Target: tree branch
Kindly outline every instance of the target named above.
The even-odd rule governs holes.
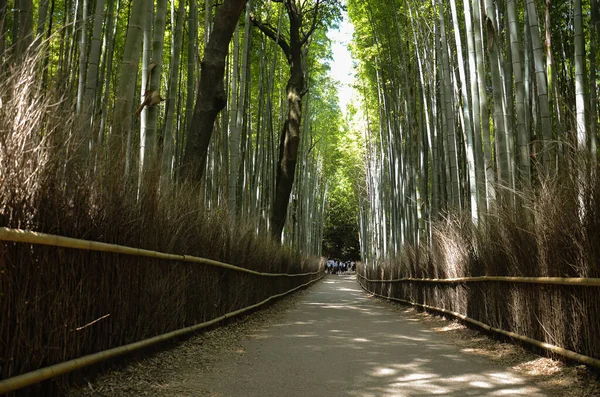
[[[313,20],[311,26],[311,27],[307,33],[303,34],[303,39],[302,37],[301,45],[307,44],[306,43],[315,30],[317,25],[318,19],[318,14],[319,10],[320,0],[317,0],[314,7],[313,8]]]
[[[252,13],[250,16],[250,20],[260,31],[279,45],[285,54],[287,59],[290,60],[291,58],[291,50],[290,46],[283,35],[277,33],[275,29],[271,25],[264,24],[256,19]]]

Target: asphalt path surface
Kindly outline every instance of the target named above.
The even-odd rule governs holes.
[[[389,305],[363,291],[353,276],[330,275],[302,295],[297,304],[277,319],[252,331],[249,337],[239,341],[245,354],[223,358],[209,373],[202,374],[202,388],[215,397],[284,397],[355,396],[368,397],[397,396],[548,396],[531,381],[485,358],[468,355],[416,320],[391,311]]]

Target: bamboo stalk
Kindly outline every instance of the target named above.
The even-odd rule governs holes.
[[[515,333],[492,327],[486,324],[459,313],[423,304],[411,302],[407,300],[385,296],[369,291],[359,280],[359,283],[365,291],[375,296],[382,298],[407,304],[450,315],[490,332],[497,333],[552,352],[566,358],[574,360],[600,369],[600,359],[593,358],[582,354],[537,340]]]
[[[35,244],[92,251],[107,252],[127,255],[147,257],[166,260],[171,260],[201,264],[260,276],[271,277],[293,277],[315,275],[321,271],[293,274],[283,273],[272,273],[260,272],[208,259],[186,255],[178,255],[120,245],[77,239],[55,235],[35,232],[27,230],[12,229],[4,227],[0,227],[0,241],[8,241]]]
[[[489,276],[465,277],[442,279],[414,278],[403,278],[388,280],[379,280],[369,279],[362,275],[357,273],[358,277],[372,283],[388,283],[411,282],[444,283],[450,284],[455,283],[480,282],[487,282],[496,281],[500,282],[521,283],[541,284],[560,285],[597,286],[600,286],[600,278],[582,278],[560,277],[523,277],[501,276]]]
[[[259,307],[273,300],[284,296],[309,285],[323,278],[324,274],[318,278],[310,281],[283,293],[274,295],[258,303],[226,314],[212,320],[170,332],[147,339],[74,359],[61,363],[53,365],[13,377],[0,381],[0,395],[23,388],[48,379],[52,378],[104,361],[142,349],[158,343],[188,334],[201,329],[206,328],[219,323],[229,318],[235,317],[242,314]]]

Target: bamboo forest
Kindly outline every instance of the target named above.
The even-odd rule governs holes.
[[[600,396],[600,166],[599,162],[600,0],[0,0],[0,396],[495,396]]]

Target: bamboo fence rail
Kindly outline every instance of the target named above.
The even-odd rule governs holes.
[[[492,327],[484,323],[459,313],[428,305],[416,303],[407,300],[380,295],[369,290],[359,281],[362,288],[368,293],[378,297],[411,305],[453,316],[478,327],[490,332],[500,334],[543,349],[564,357],[573,360],[592,366],[596,368],[600,368],[600,360],[595,358],[580,354],[570,350],[566,349],[518,334],[500,329]],[[369,281],[366,277],[359,275],[359,277]]]
[[[274,295],[260,302],[226,314],[212,320],[170,332],[147,339],[129,344],[88,355],[36,370],[0,381],[0,395],[56,377],[94,364],[114,358],[178,337],[206,328],[219,323],[227,319],[235,317],[264,305],[273,300],[284,296],[318,281],[324,277],[324,274],[317,278],[287,291],[283,293]]]
[[[260,272],[228,264],[213,260],[186,255],[179,255],[113,244],[78,239],[49,234],[35,232],[27,230],[13,229],[4,227],[0,227],[0,241],[6,241],[36,244],[75,249],[114,253],[127,255],[147,257],[166,260],[171,260],[201,264],[266,277],[294,277],[314,275],[318,274],[320,271],[305,273],[290,274],[286,273],[276,273]]]
[[[466,277],[440,279],[418,278],[401,278],[388,280],[378,279],[370,279],[358,273],[357,276],[371,283],[389,283],[412,282],[437,283],[453,284],[454,283],[485,282],[498,282],[521,283],[541,284],[560,285],[595,286],[600,286],[600,278],[581,278],[559,277],[525,277],[503,276],[488,276]]]

